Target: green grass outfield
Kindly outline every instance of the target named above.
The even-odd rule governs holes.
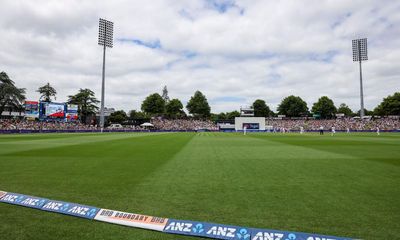
[[[399,239],[400,233],[400,134],[341,134],[320,136],[316,134],[290,134],[254,133],[245,135],[234,133],[108,133],[104,134],[47,134],[25,135],[0,135],[0,190],[20,193],[118,210],[156,216],[280,230],[297,231],[367,239]],[[0,239],[72,239],[196,239],[188,237],[131,228],[0,203]]]

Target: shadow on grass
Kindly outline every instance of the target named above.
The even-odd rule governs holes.
[[[343,154],[365,160],[388,164],[396,166],[400,166],[400,141],[396,141],[396,137],[389,136],[372,138],[372,135],[366,136],[347,136],[343,135],[339,136],[331,136],[327,134],[323,136],[315,135],[273,135],[275,136],[267,135],[248,135],[251,137],[264,140],[302,147],[339,154]],[[389,141],[385,141],[386,138]]]

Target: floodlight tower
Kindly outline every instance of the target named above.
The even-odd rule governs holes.
[[[100,18],[99,21],[99,29],[98,44],[103,46],[103,55],[102,76],[102,81],[101,100],[100,121],[100,125],[102,131],[104,127],[104,106],[105,84],[105,59],[106,47],[112,48],[113,46],[113,22]]]
[[[362,70],[362,66],[361,62],[364,61],[368,60],[367,47],[367,38],[362,38],[364,39],[358,39],[352,40],[353,60],[353,62],[359,61],[360,79],[360,101],[361,105],[360,114],[361,119],[365,116],[364,109],[364,100],[363,91]]]

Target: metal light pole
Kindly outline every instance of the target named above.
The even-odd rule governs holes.
[[[364,109],[364,98],[363,91],[362,70],[362,66],[361,62],[364,61],[368,60],[367,47],[367,38],[362,38],[364,39],[358,39],[352,40],[353,60],[354,62],[358,61],[359,63],[360,77],[360,106],[361,104],[360,115],[361,119],[365,116]]]
[[[99,21],[99,31],[98,44],[103,46],[103,56],[102,77],[102,81],[101,100],[100,121],[100,125],[102,131],[104,127],[104,106],[105,84],[105,59],[106,47],[112,48],[113,46],[113,22],[108,21],[100,18]]]

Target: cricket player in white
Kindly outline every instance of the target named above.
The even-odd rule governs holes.
[[[301,125],[300,130],[300,134],[303,134],[304,133],[304,129]]]
[[[350,130],[348,126],[346,129],[347,133],[350,133]]]
[[[331,135],[332,137],[335,133],[335,127],[332,127],[331,130]]]
[[[378,135],[379,137],[380,133],[380,130],[378,126],[376,129],[377,136]]]

